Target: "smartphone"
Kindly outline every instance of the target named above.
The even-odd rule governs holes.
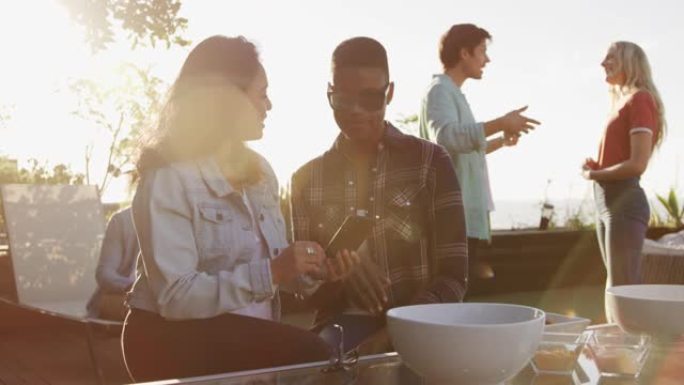
[[[372,222],[367,216],[347,216],[342,224],[332,237],[325,250],[326,256],[329,258],[333,258],[336,256],[337,252],[345,249],[349,251],[356,251],[367,238],[371,235],[372,227]]]

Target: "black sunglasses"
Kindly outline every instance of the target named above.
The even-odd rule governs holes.
[[[365,90],[355,94],[346,93],[342,92],[329,90],[327,94],[330,107],[334,110],[339,110],[346,111],[353,110],[357,105],[367,112],[374,112],[378,111],[384,107],[386,103],[386,97],[390,82],[381,89],[377,90]]]

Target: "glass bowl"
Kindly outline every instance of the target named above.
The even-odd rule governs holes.
[[[576,333],[566,333],[544,332],[541,341],[532,359],[531,363],[533,368],[537,374],[570,375],[574,372],[578,358],[584,348],[591,333],[590,332]]]
[[[650,338],[645,335],[636,335],[626,333],[616,328],[602,330],[598,329],[594,330],[589,339],[587,344],[592,357],[601,376],[606,377],[612,377],[635,378],[639,376],[648,356],[650,349]]]

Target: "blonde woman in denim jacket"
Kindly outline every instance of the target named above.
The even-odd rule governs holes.
[[[141,177],[133,203],[133,217],[141,248],[137,279],[128,297],[129,313],[126,320],[122,340],[127,368],[135,382],[193,376],[329,359],[329,348],[319,337],[307,331],[278,323],[280,308],[278,287],[294,282],[315,287],[323,279],[340,279],[344,271],[341,259],[325,259],[323,249],[314,242],[287,243],[283,218],[279,209],[278,188],[274,173],[266,160],[245,146],[244,142],[261,138],[267,111],[272,107],[267,94],[267,79],[254,45],[241,37],[233,38],[214,36],[203,41],[190,52],[161,112],[157,131],[142,152],[137,166]]]

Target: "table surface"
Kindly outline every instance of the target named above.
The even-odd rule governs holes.
[[[379,384],[396,385],[429,385],[429,383],[404,365],[397,352],[361,357],[356,364],[345,370],[328,371],[329,366],[328,362],[322,362],[242,372],[158,382],[155,384],[174,384],[185,383],[189,384],[214,385],[288,385],[292,384],[315,385]],[[529,364],[505,385],[619,385],[665,385],[684,384],[684,338],[678,342],[665,347],[652,344],[648,358],[640,377],[636,379],[617,379],[601,377],[586,347],[579,359],[577,368],[572,375],[564,376],[544,375],[536,374]],[[589,329],[617,327],[613,325],[599,325]]]

